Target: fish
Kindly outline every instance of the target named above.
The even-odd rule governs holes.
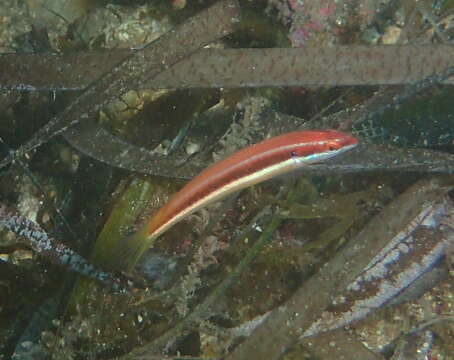
[[[273,137],[245,148],[218,162],[204,170],[190,181],[167,202],[142,228],[121,242],[119,254],[123,257],[123,265],[127,266],[129,271],[135,265],[145,251],[152,246],[156,239],[174,225],[206,205],[222,199],[232,193],[282,174],[316,163],[332,158],[353,148],[358,144],[358,139],[348,134],[334,130],[294,131]]]

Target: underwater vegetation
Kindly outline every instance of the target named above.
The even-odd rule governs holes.
[[[9,0],[0,5],[4,20],[0,26],[0,131],[0,359],[93,359],[184,358],[199,359],[304,358],[414,359],[421,356],[448,360],[453,350],[452,276],[454,236],[453,177],[454,123],[450,101],[452,90],[452,1],[365,1],[216,1],[190,2],[104,1],[24,2]],[[184,214],[154,238],[150,221],[193,178],[213,199],[238,180],[244,189],[216,202],[202,202],[197,212],[189,211],[200,195],[181,202],[170,218]],[[328,159],[327,153],[342,150],[344,145],[311,136],[289,152],[266,153],[296,144],[288,133],[325,134],[328,128],[358,144]],[[299,169],[259,183],[248,176],[263,180],[281,172],[280,165],[308,161]],[[220,164],[205,182],[196,176],[211,164]],[[219,177],[232,154],[234,162],[245,164]],[[258,151],[243,150],[264,140]]]

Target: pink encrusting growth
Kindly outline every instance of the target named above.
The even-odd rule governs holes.
[[[237,152],[225,159],[209,167],[194,178],[170,199],[141,230],[129,238],[123,250],[132,259],[125,259],[132,267],[143,252],[152,245],[155,239],[172,226],[197,210],[206,205],[241,189],[303,166],[330,158],[348,150],[357,145],[357,139],[347,134],[332,130],[322,130],[318,131],[302,131],[289,133],[268,139]]]

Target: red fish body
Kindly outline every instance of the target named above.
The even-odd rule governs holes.
[[[347,134],[332,130],[321,130],[317,131],[304,131],[292,132],[268,139],[237,152],[223,160],[209,167],[196,176],[169,200],[141,230],[130,238],[127,245],[127,252],[133,251],[135,260],[164,232],[179,221],[206,205],[241,189],[295,169],[333,157],[350,149],[357,145],[358,140]]]

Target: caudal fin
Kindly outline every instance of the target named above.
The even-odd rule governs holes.
[[[118,260],[118,263],[121,270],[131,271],[139,261],[145,251],[153,244],[154,240],[153,238],[147,238],[147,234],[146,229],[142,229],[118,242],[115,251],[115,255]]]

